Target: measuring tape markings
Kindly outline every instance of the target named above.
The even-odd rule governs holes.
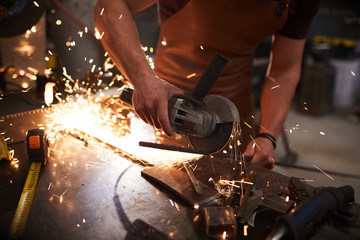
[[[13,221],[11,226],[10,233],[10,237],[15,237],[22,236],[26,223],[29,213],[36,186],[41,167],[42,162],[32,162],[31,166],[19,201]]]
[[[10,230],[9,235],[11,238],[16,239],[22,236],[25,228],[29,213],[34,195],[41,167],[47,163],[48,157],[48,143],[44,133],[44,129],[34,129],[27,132],[26,140],[27,152],[28,158],[31,164],[27,178],[20,198]]]

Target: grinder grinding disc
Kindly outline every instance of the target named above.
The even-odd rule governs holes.
[[[223,149],[229,141],[233,128],[235,122],[240,123],[240,118],[239,113],[234,103],[228,99],[219,95],[207,95],[204,99],[206,106],[204,110],[213,114],[216,118],[216,125],[215,129],[209,136],[205,137],[193,136],[189,135],[188,138],[193,148],[207,153],[214,153],[219,151]]]

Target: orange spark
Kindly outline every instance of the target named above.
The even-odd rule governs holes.
[[[196,76],[196,73],[194,73],[187,75],[186,78],[188,79]]]
[[[317,166],[313,164],[314,167],[316,168],[328,177],[332,180],[334,180],[334,178],[330,176],[330,175],[326,173],[318,167]]]
[[[243,228],[244,236],[247,236],[248,234],[248,230],[247,232],[248,228],[248,225],[244,225]]]

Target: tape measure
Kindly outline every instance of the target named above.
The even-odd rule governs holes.
[[[27,153],[28,159],[31,164],[29,172],[17,207],[10,230],[9,236],[13,239],[16,239],[21,237],[24,231],[28,217],[39,175],[41,167],[47,164],[48,158],[48,142],[43,129],[34,129],[27,132],[26,139]]]

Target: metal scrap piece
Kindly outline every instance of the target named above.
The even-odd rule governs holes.
[[[236,236],[237,232],[237,222],[234,215],[233,209],[230,207],[205,207],[204,210],[206,230],[207,236],[212,237],[222,237],[225,231],[226,236],[228,237],[232,237]]]
[[[194,188],[197,193],[197,194],[202,195],[204,194],[202,189],[198,181],[190,167],[188,163],[187,162],[183,162],[183,165],[186,171],[186,172],[188,175]]]
[[[192,184],[188,176],[185,172],[178,169],[172,168],[149,167],[142,170],[141,175],[146,178],[154,181],[159,184],[163,187],[182,199],[189,204],[192,205],[198,204],[200,206],[208,203],[214,201],[218,201],[219,194],[216,190],[199,181],[199,185],[200,185],[202,189],[204,194],[200,195],[195,192]]]
[[[294,201],[271,193],[269,193],[264,196],[264,197],[259,203],[259,207],[264,207],[273,210],[282,214],[286,214],[294,204]]]

